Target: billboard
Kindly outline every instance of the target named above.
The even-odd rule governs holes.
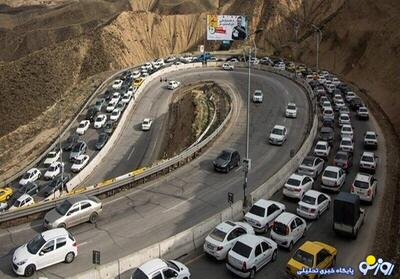
[[[247,38],[248,28],[248,21],[246,16],[234,15],[207,15],[207,40],[222,40],[226,41],[237,40],[244,40]]]

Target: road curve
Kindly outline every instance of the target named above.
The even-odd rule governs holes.
[[[172,173],[153,182],[139,186],[132,191],[122,193],[105,201],[104,214],[96,225],[86,224],[70,229],[79,242],[79,255],[72,265],[60,264],[40,271],[34,276],[65,277],[87,270],[91,267],[91,250],[101,250],[103,264],[121,257],[173,235],[199,222],[221,210],[227,206],[227,191],[234,192],[236,200],[241,198],[243,177],[242,169],[236,169],[228,174],[214,173],[210,162],[223,148],[234,147],[244,156],[245,144],[245,103],[247,91],[247,71],[238,69],[232,72],[225,72],[215,69],[199,69],[188,72],[175,72],[165,76],[169,79],[180,80],[185,84],[201,80],[213,80],[235,91],[237,105],[231,121],[224,132],[205,153],[195,160]],[[249,175],[249,192],[261,184],[281,167],[289,158],[291,149],[297,150],[303,141],[309,117],[309,106],[307,98],[302,88],[292,81],[275,74],[254,70],[252,77],[252,89],[263,89],[265,101],[261,104],[251,104],[250,135],[250,155],[253,167]],[[1,278],[13,277],[9,262],[14,249],[33,237],[34,233],[41,230],[40,226],[0,236],[0,272]],[[271,146],[266,143],[268,132],[276,124],[285,124],[289,131],[288,141],[281,147]],[[290,101],[295,101],[299,109],[298,119],[284,119],[284,107]],[[172,94],[160,88],[159,80],[155,80],[143,91],[143,97],[155,91]],[[124,162],[117,162],[113,167],[113,174],[120,174],[133,169]],[[138,113],[139,119],[132,118],[131,123],[132,127],[143,119]],[[107,175],[108,171],[99,166],[96,171]],[[148,114],[152,115],[160,107],[149,108]],[[125,154],[122,152],[114,151],[110,154]],[[156,123],[162,120],[162,116],[156,119]],[[124,140],[126,136],[122,135],[119,140]],[[133,147],[124,146],[126,151]],[[124,145],[116,143],[117,148]]]

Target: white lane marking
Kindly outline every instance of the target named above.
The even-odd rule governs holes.
[[[240,166],[234,171],[237,172],[243,168],[243,166]]]
[[[175,209],[180,206],[194,199],[196,197],[194,196],[190,197],[190,198],[179,203],[174,206],[163,211],[163,213],[165,213]]]
[[[191,263],[196,261],[205,255],[206,254],[200,254],[200,255],[190,260],[185,262],[186,265],[192,264]]]
[[[127,159],[129,160],[135,150],[135,148],[134,146],[129,154]]]

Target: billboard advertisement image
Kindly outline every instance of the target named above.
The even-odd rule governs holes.
[[[246,16],[234,15],[207,15],[207,40],[223,40],[225,41],[230,40],[244,40],[247,38],[248,28],[248,21]]]

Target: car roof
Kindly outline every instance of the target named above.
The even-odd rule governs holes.
[[[302,175],[294,173],[289,177],[289,179],[293,179],[297,180],[302,181],[305,176],[306,175]]]
[[[286,212],[284,212],[280,214],[275,220],[276,221],[284,224],[288,224],[292,219],[296,217],[296,215],[292,213]]]
[[[221,223],[216,226],[217,229],[226,233],[230,232],[232,229],[238,226],[237,224],[231,221],[226,221]]]
[[[285,129],[285,126],[281,125],[276,125],[272,128],[276,129],[280,129],[281,130]]]
[[[41,234],[44,240],[47,241],[51,239],[53,239],[60,236],[68,236],[68,231],[66,229],[62,228],[55,228],[57,229],[53,229],[42,232]]]
[[[346,127],[352,128],[351,125],[347,124],[343,124],[342,129]]]
[[[355,180],[363,182],[369,182],[372,177],[372,175],[363,173],[357,173]]]
[[[147,262],[140,266],[139,269],[143,271],[144,273],[148,275],[154,272],[165,267],[167,267],[167,265],[164,260],[157,258],[159,259],[154,259]]]
[[[326,133],[326,131],[333,132],[333,128],[329,127],[325,127],[325,126],[321,128],[321,131],[325,131]]]
[[[374,157],[374,153],[373,152],[369,152],[365,151],[362,153],[362,156],[373,157]]]
[[[304,195],[305,195],[316,198],[321,194],[322,194],[321,192],[314,190],[311,189],[311,190],[306,191]]]
[[[83,154],[80,155],[79,155],[75,158],[78,160],[82,159],[87,156],[89,155]]]
[[[321,144],[322,145],[328,145],[328,142],[326,141],[319,141],[315,144],[317,145]]]
[[[143,122],[148,122],[152,119],[149,118],[144,118]]]
[[[376,135],[375,131],[366,131],[366,135]]]
[[[78,195],[74,196],[66,199],[72,204],[74,204],[81,201],[85,200],[89,200],[89,198],[87,196],[83,195]]]
[[[238,241],[251,247],[255,247],[258,244],[263,240],[264,240],[263,237],[257,235],[249,234],[244,234],[243,236],[242,234],[238,240]]]
[[[289,107],[289,105],[294,106],[295,106],[297,105],[293,102],[289,102],[288,105]]]
[[[264,208],[270,207],[269,206],[275,202],[272,201],[263,199],[259,199],[258,201],[253,204]]]
[[[339,167],[333,166],[327,166],[325,170],[336,172],[337,172],[341,169]]]
[[[24,200],[30,197],[31,199],[32,197],[28,194],[24,194],[20,196],[17,200],[19,201]]]
[[[346,136],[342,138],[341,141],[351,141],[352,143],[352,141],[351,137]]]
[[[299,247],[299,250],[302,250],[313,255],[316,255],[319,251],[323,249],[324,248],[315,243],[310,241],[307,241],[300,246],[302,247]]]

